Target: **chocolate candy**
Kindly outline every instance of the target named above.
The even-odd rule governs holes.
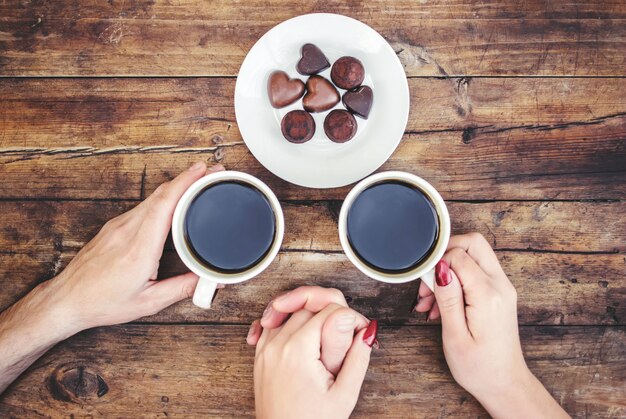
[[[331,80],[340,88],[350,90],[360,86],[364,79],[365,73],[364,67],[360,61],[353,57],[345,56],[338,59],[333,65],[331,71]]]
[[[306,85],[307,92],[303,99],[303,106],[306,111],[313,112],[322,112],[332,108],[340,101],[340,96],[336,88],[327,80],[320,76],[316,75],[308,78]]]
[[[308,141],[313,137],[316,128],[314,119],[308,112],[300,110],[295,110],[287,113],[283,118],[281,124],[281,130],[284,137],[290,142],[300,144]]]
[[[366,119],[368,118],[373,102],[373,90],[368,86],[362,86],[347,92],[343,96],[342,101],[345,107],[350,111],[360,117]]]
[[[342,143],[346,142],[353,138],[357,131],[358,126],[355,118],[349,111],[336,109],[330,112],[326,117],[324,123],[324,130],[328,138],[333,142]]]
[[[305,75],[314,75],[330,67],[330,64],[328,60],[321,50],[316,46],[312,44],[305,44],[301,49],[301,58],[298,63],[296,68],[299,73]]]
[[[295,102],[304,94],[305,86],[301,80],[297,79],[290,79],[287,73],[280,71],[274,71],[269,77],[267,86],[269,99],[271,104],[274,108],[281,108],[289,105]]]

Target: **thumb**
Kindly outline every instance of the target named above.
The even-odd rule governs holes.
[[[466,322],[463,290],[459,281],[454,272],[450,270],[448,263],[442,259],[437,264],[435,270],[435,283],[434,292],[441,316],[442,330],[444,341],[446,337],[463,337],[469,335],[468,327]]]
[[[333,312],[325,322],[321,334],[321,354],[320,358],[326,369],[336,376],[340,370],[346,354],[352,345],[355,332],[360,330],[368,326],[367,319],[355,311],[346,307],[342,307]]]
[[[193,296],[198,280],[198,276],[191,272],[161,280],[153,284],[149,289],[148,293],[151,306],[156,307],[159,311],[179,301]]]
[[[154,248],[161,252],[165,241],[171,227],[173,215],[176,207],[180,199],[190,186],[196,181],[204,176],[208,173],[224,170],[223,165],[216,165],[207,170],[204,162],[198,162],[172,180],[161,185],[144,201],[139,205],[146,209],[146,215],[139,232],[145,239],[145,243],[155,243]]]
[[[363,382],[369,365],[372,348],[364,339],[364,335],[368,334],[369,338],[368,341],[373,343],[377,330],[371,330],[377,328],[377,321],[372,321],[369,326],[355,335],[341,368],[331,389],[342,401],[345,407],[349,407],[351,412],[354,408],[358,399],[361,387]]]

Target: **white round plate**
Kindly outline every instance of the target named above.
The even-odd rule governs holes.
[[[237,123],[244,140],[253,155],[271,172],[289,182],[310,188],[329,188],[343,186],[357,181],[373,172],[387,160],[399,144],[406,126],[409,110],[409,95],[407,79],[402,66],[394,51],[381,35],[364,23],[345,16],[333,14],[309,14],[290,19],[274,27],[259,39],[249,52],[240,69],[235,88],[235,107]],[[291,144],[282,135],[280,125],[283,116],[289,111],[302,108],[302,100],[282,109],[274,109],[270,104],[267,92],[267,82],[270,74],[276,70],[286,71],[291,78],[298,78],[306,82],[307,76],[300,75],[296,70],[301,48],[305,43],[313,43],[321,49],[331,63],[343,56],[352,56],[362,61],[366,74],[364,84],[372,88],[374,97],[371,112],[367,120],[357,117],[358,131],[353,139],[343,144],[331,142],[324,133],[323,122],[327,112],[313,114],[316,124],[316,132],[311,140],[303,144]],[[330,80],[330,68],[319,74]],[[344,108],[341,102],[335,108]],[[346,91],[339,89],[340,95]]]

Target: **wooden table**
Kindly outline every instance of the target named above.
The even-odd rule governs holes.
[[[212,310],[204,312],[185,302],[127,325],[90,330],[73,337],[46,354],[0,398],[1,416],[243,416],[253,416],[253,350],[244,344],[247,327],[276,293],[307,283],[339,287],[359,311],[382,322],[380,350],[375,351],[354,417],[485,416],[483,408],[454,382],[442,356],[440,326],[410,312],[418,283],[390,287],[367,279],[351,265],[341,251],[336,229],[338,210],[349,187],[330,190],[302,189],[274,177],[253,158],[242,140],[234,117],[233,94],[237,71],[248,50],[265,31],[287,18],[310,12],[336,12],[360,19],[380,32],[395,49],[409,78],[411,113],[403,142],[382,169],[410,170],[434,183],[448,202],[455,234],[477,230],[488,238],[518,291],[520,330],[529,366],[566,410],[575,416],[622,417],[626,416],[626,6],[621,0],[598,0],[586,2],[516,1],[471,2],[411,1],[325,2],[98,0],[56,2],[7,0],[0,4],[0,307],[6,308],[40,282],[54,277],[107,220],[133,207],[156,188],[195,161],[222,162],[227,168],[247,171],[267,182],[283,202],[287,230],[281,254],[265,274],[249,283],[220,291]],[[162,277],[185,270],[169,243],[162,259]]]

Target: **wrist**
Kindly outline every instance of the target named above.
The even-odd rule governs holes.
[[[523,412],[528,411],[528,409],[533,403],[533,399],[532,395],[536,392],[537,385],[543,388],[541,384],[524,364],[524,368],[517,373],[504,383],[498,386],[491,387],[489,390],[483,393],[475,394],[475,396],[480,403],[490,414],[493,418],[504,417],[513,417],[517,414],[523,416]]]
[[[61,288],[58,283],[58,279],[54,278],[39,285],[28,294],[24,299],[29,311],[26,315],[30,317],[33,325],[40,326],[41,333],[51,341],[61,341],[77,333],[86,328],[82,326],[78,312],[67,296],[63,293]]]

